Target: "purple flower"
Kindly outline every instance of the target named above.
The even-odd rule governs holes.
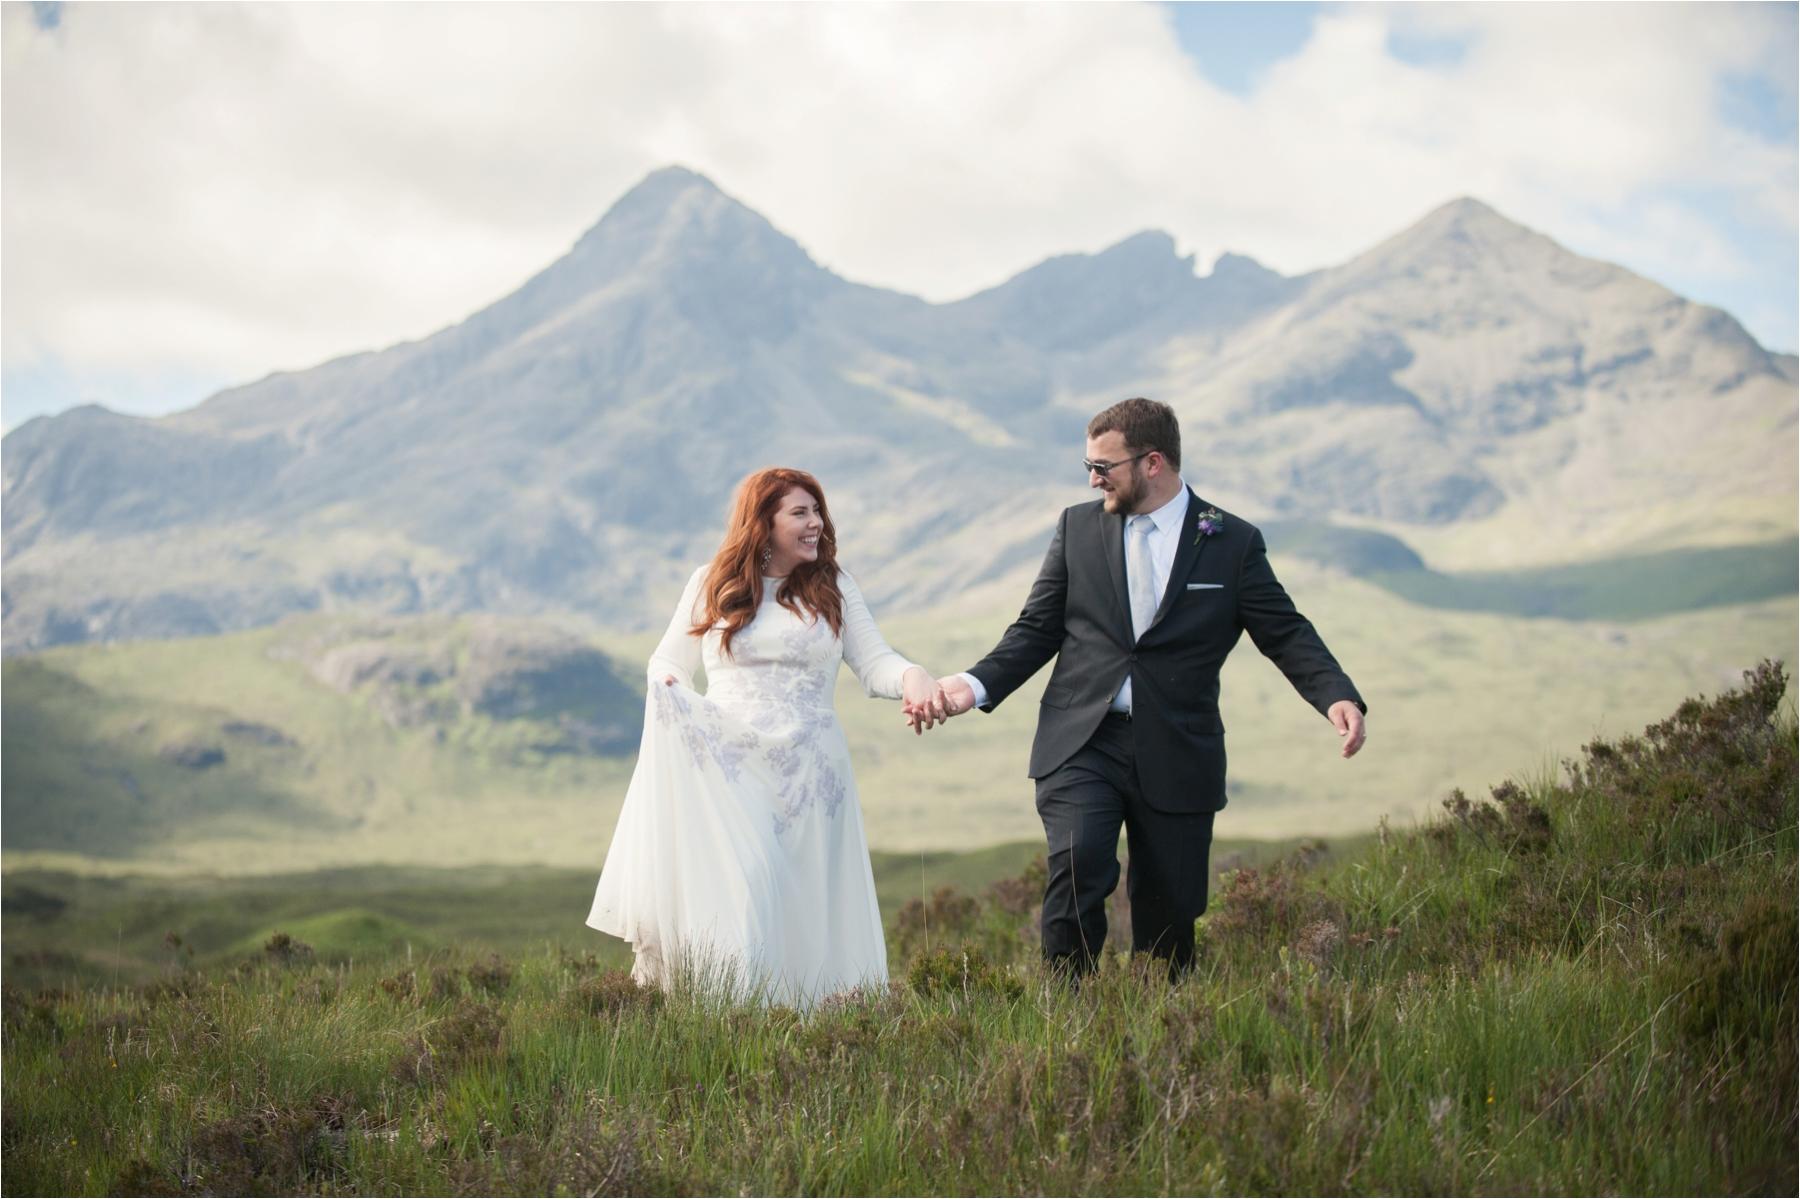
[[[1201,539],[1218,533],[1223,528],[1223,517],[1216,509],[1209,508],[1197,514],[1197,534],[1195,541],[1196,546]]]

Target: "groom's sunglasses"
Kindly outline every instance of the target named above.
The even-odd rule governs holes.
[[[1152,450],[1118,462],[1110,462],[1083,460],[1083,465],[1086,470],[1105,478],[1112,469],[1141,459],[1156,451]]]

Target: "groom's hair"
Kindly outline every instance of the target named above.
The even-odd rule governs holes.
[[[1115,404],[1094,416],[1087,426],[1086,436],[1091,439],[1110,431],[1118,431],[1132,451],[1142,453],[1158,451],[1174,470],[1180,470],[1180,435],[1177,417],[1168,405],[1142,397],[1133,397]]]

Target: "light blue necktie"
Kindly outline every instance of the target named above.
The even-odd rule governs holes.
[[[1134,636],[1141,638],[1154,619],[1158,604],[1155,588],[1155,576],[1150,551],[1149,538],[1155,524],[1149,515],[1133,516],[1128,526],[1127,557],[1128,591],[1130,599]]]

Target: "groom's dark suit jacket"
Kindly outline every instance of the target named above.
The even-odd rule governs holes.
[[[1055,655],[1057,663],[1043,696],[1029,775],[1041,780],[1074,755],[1092,737],[1128,672],[1132,680],[1135,762],[1145,801],[1158,811],[1214,812],[1226,805],[1224,731],[1218,707],[1220,669],[1243,630],[1321,714],[1341,699],[1364,702],[1307,619],[1297,611],[1269,565],[1263,537],[1254,526],[1226,512],[1220,531],[1200,536],[1196,521],[1209,506],[1189,489],[1188,508],[1167,587],[1151,627],[1133,642],[1123,543],[1124,517],[1106,513],[1100,500],[1066,509],[1023,610],[992,652],[969,671],[987,688],[987,711],[1002,701]]]

